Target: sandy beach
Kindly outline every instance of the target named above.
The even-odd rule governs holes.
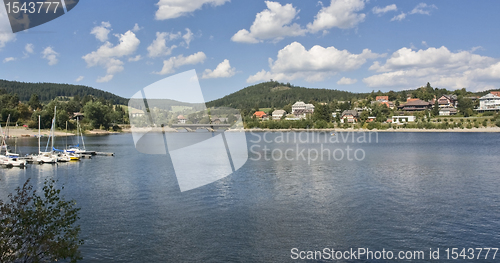
[[[19,138],[28,137],[35,137],[39,135],[38,129],[30,129],[22,127],[11,127],[7,130],[4,126],[2,131],[10,137],[15,137]],[[55,136],[74,136],[74,134],[68,132],[68,133],[60,131],[55,131]],[[40,133],[42,137],[46,137],[50,135],[50,130],[48,129],[44,129],[46,130],[41,130]]]
[[[8,133],[9,137],[16,138],[25,138],[34,137],[38,136],[38,129],[29,129],[22,127],[10,127],[8,131]],[[103,130],[90,130],[92,131],[87,131],[86,130],[85,135],[106,135],[117,134],[120,132],[111,132]],[[75,134],[69,132],[67,133],[64,131],[55,131],[55,136],[75,136]],[[47,137],[50,133],[50,129],[41,130],[41,132],[40,133],[42,137]],[[7,129],[4,128],[3,130],[7,135]]]

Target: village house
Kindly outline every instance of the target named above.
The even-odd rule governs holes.
[[[340,119],[341,123],[356,123],[358,119],[358,111],[354,110],[345,110],[342,114]]]
[[[292,105],[292,114],[296,113],[294,112],[299,110],[303,110],[307,113],[313,113],[315,108],[314,105],[310,104],[307,104],[302,101],[297,101],[296,103]]]
[[[295,118],[303,119],[306,118],[308,114],[313,114],[315,106],[311,104],[307,104],[301,101],[297,101],[296,103],[292,105],[292,114],[293,114]]]
[[[186,119],[183,115],[180,115],[176,118],[178,119],[178,123],[183,124],[185,124],[187,120]]]
[[[275,120],[280,120],[286,113],[286,111],[282,110],[276,110],[272,112],[272,119]]]
[[[404,104],[399,106],[398,109],[405,111],[422,111],[431,109],[433,105],[431,104],[433,103],[428,102],[418,99],[408,99],[407,103]]]
[[[448,95],[443,95],[437,100],[440,108],[445,108],[456,107],[458,102],[458,99],[456,95],[452,94]]]
[[[441,116],[445,116],[456,115],[457,113],[457,109],[452,107],[447,107],[443,108],[440,108],[439,111],[439,115]]]
[[[415,122],[415,116],[393,116],[392,119],[392,123],[395,124],[402,124],[410,122]]]
[[[372,105],[377,104],[385,104],[388,108],[393,109],[395,107],[394,102],[390,102],[388,96],[377,96],[375,101],[371,101],[371,103]]]
[[[496,111],[500,110],[500,92],[492,92],[480,98],[479,99],[479,107],[476,111]]]
[[[263,111],[257,111],[252,115],[259,119],[262,119],[267,118],[267,114]]]

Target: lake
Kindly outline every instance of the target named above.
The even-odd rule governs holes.
[[[493,133],[380,133],[370,141],[363,142],[356,137],[354,142],[349,138],[344,142],[341,134],[336,134],[340,141],[333,141],[330,134],[309,133],[309,139],[291,139],[279,133],[247,133],[249,159],[242,168],[221,180],[186,192],[181,192],[169,156],[141,154],[135,148],[131,134],[84,138],[87,148],[95,151],[115,152],[115,157],[97,156],[89,160],[56,165],[31,165],[26,169],[0,169],[0,198],[4,200],[7,194],[30,178],[38,190],[46,178],[57,179],[66,199],[75,199],[80,209],[81,238],[86,242],[81,248],[85,262],[276,262],[292,261],[294,247],[299,251],[312,251],[330,248],[341,251],[364,248],[374,251],[425,251],[426,258],[418,261],[429,262],[429,249],[440,249],[441,262],[445,255],[445,248],[461,248],[498,247],[500,243],[500,135]],[[19,139],[18,150],[24,154],[37,151],[37,139]],[[344,262],[384,262],[364,259]],[[58,139],[61,145],[65,139]]]

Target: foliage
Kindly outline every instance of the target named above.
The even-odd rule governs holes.
[[[102,103],[102,102],[98,101],[96,102],[89,102],[84,106],[83,111],[85,114],[86,120],[88,120],[92,127],[97,129],[101,127],[102,125],[106,129],[108,129],[111,122],[111,110],[109,106]]]
[[[468,117],[472,115],[473,115],[474,111],[473,110],[474,105],[472,100],[469,98],[463,97],[459,97],[458,100],[458,105],[457,107],[460,113],[461,113],[465,116],[463,117]]]
[[[330,122],[331,118],[331,114],[327,105],[324,105],[320,103],[318,103],[315,105],[315,109],[313,115],[313,120],[316,121],[324,121],[325,123]]]
[[[22,188],[17,187],[15,195],[9,194],[9,203],[3,203],[0,199],[0,262],[52,262],[65,259],[74,262],[81,259],[79,247],[84,241],[77,238],[81,228],[74,225],[79,218],[78,214],[79,208],[75,208],[75,201],[65,201],[60,192],[54,185],[55,180],[45,180],[42,195],[38,195],[31,185],[29,185],[29,178]]]
[[[58,97],[73,97],[78,96],[83,98],[88,96],[96,98],[103,98],[106,100],[110,100],[115,104],[127,104],[128,100],[111,93],[85,86],[65,84],[45,83],[29,83],[13,81],[0,80],[0,88],[4,90],[7,93],[16,93],[19,97],[17,101],[30,101],[33,94],[37,94],[39,101],[46,102],[50,101]]]
[[[290,105],[294,104],[297,101],[303,101],[307,103],[311,101],[315,101],[330,102],[336,100],[348,100],[360,98],[364,98],[367,94],[357,93],[352,93],[347,91],[343,91],[328,89],[314,89],[298,87],[288,84],[280,83],[276,81],[270,81],[247,87],[243,89],[219,99],[207,103],[207,107],[218,107],[223,106],[240,109],[250,109],[270,107],[282,108],[289,104]],[[288,87],[288,89],[279,89],[279,87]],[[290,114],[291,109],[284,109]]]

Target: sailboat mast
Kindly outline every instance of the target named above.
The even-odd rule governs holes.
[[[41,116],[40,114],[38,120],[39,118],[38,129],[39,127],[38,139],[38,143],[39,155],[41,152],[41,134],[40,130],[41,126],[40,125],[41,120]]]
[[[53,151],[54,147],[54,137],[55,133],[56,117],[56,110],[57,106],[55,106],[54,111],[53,125],[52,134],[52,145],[51,143],[52,148],[51,151]]]

